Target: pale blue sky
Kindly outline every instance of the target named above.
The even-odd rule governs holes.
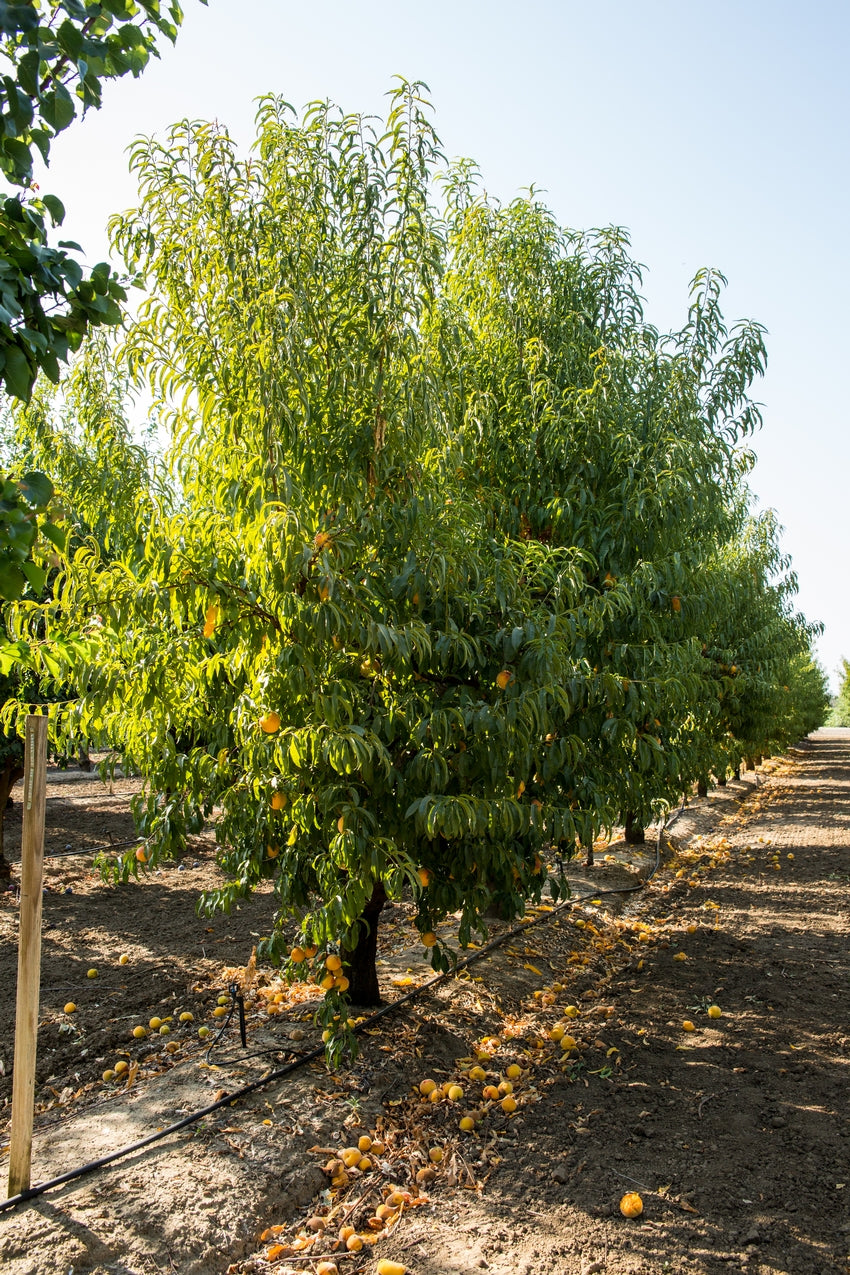
[[[474,157],[492,194],[507,198],[533,183],[541,188],[561,221],[576,228],[616,223],[630,228],[635,257],[649,267],[644,286],[649,319],[662,328],[681,324],[686,312],[688,280],[704,264],[719,267],[730,279],[724,307],[727,318],[754,317],[768,326],[769,371],[757,394],[765,407],[765,426],[754,442],[760,459],[751,482],[762,502],[777,509],[800,581],[800,607],[827,627],[819,649],[829,673],[850,649],[850,592],[847,567],[850,454],[847,377],[850,360],[848,209],[848,78],[850,6],[837,0],[810,0],[806,6],[781,0],[643,0],[503,3],[499,0],[297,4],[284,0],[211,0],[208,9],[186,0],[186,20],[176,46],[138,80],[108,87],[103,111],[71,129],[57,144],[46,187],[61,196],[69,209],[65,231],[82,242],[91,261],[104,253],[106,217],[134,200],[124,152],[134,135],[161,131],[178,118],[218,118],[247,146],[252,138],[253,97],[278,92],[296,105],[328,96],[350,110],[380,110],[394,73],[427,81],[436,110],[436,124],[448,154]]]

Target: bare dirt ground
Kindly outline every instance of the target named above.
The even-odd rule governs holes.
[[[396,1260],[413,1275],[528,1275],[539,1270],[566,1275],[745,1272],[751,1275],[846,1275],[850,1270],[850,1120],[846,1101],[850,1035],[847,1010],[850,859],[850,731],[823,731],[746,783],[732,783],[687,809],[668,834],[673,852],[641,892],[616,898],[602,892],[652,872],[654,846],[640,859],[618,845],[592,874],[575,869],[575,901],[555,914],[544,911],[455,981],[440,984],[366,1029],[357,1063],[333,1077],[314,1061],[134,1155],[0,1215],[0,1263],[6,1272],[198,1273],[312,1272],[332,1260],[342,1275],[372,1275],[380,1258]],[[211,839],[193,845],[183,864],[116,889],[92,874],[90,853],[51,859],[46,897],[33,1181],[43,1181],[164,1127],[314,1048],[310,990],[286,987],[272,970],[259,970],[247,995],[248,1047],[242,1050],[234,1021],[209,1055],[196,1028],[211,1025],[219,994],[241,976],[255,941],[273,922],[274,896],[261,893],[229,917],[201,918],[193,911],[197,891],[215,883],[214,846]],[[115,789],[55,774],[48,806],[47,853],[81,850],[133,836],[126,803],[132,781],[115,780]],[[16,898],[0,895],[0,1119],[8,1126],[17,932]],[[382,927],[381,966],[386,999],[403,996],[430,976],[410,926],[410,909],[400,904]],[[424,1101],[417,1087],[424,1078],[460,1084],[462,1098]],[[360,1167],[343,1168],[340,1154],[367,1136],[377,1143]],[[626,1191],[642,1197],[641,1217],[624,1219],[618,1203]],[[131,1030],[156,1015],[171,1022],[137,1041]],[[351,1252],[337,1237],[345,1226],[355,1229]],[[100,1074],[122,1062],[127,1070],[105,1083]],[[485,1084],[515,1090],[485,1099]],[[6,834],[14,858],[16,812]],[[476,1122],[471,1133],[458,1128],[466,1113]]]

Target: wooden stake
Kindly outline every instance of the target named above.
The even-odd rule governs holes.
[[[9,1180],[10,1198],[30,1187],[31,1156],[40,983],[42,894],[46,779],[47,716],[29,715],[26,722],[19,943]]]

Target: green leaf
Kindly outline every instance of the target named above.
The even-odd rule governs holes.
[[[26,577],[31,587],[36,594],[40,594],[43,590],[47,575],[47,570],[37,566],[36,564],[30,561],[26,561],[21,564],[21,569]]]
[[[37,471],[29,471],[17,480],[18,487],[26,499],[31,505],[42,508],[48,505],[54,494],[54,486],[46,475]]]
[[[66,547],[68,534],[67,530],[58,526],[54,522],[46,521],[41,524],[40,529],[42,533],[60,552],[64,552]]]
[[[30,396],[34,379],[34,372],[29,362],[21,349],[15,345],[6,345],[5,350],[5,361],[0,375],[9,393],[23,401],[27,401]]]
[[[47,194],[42,196],[42,201],[47,208],[51,216],[54,227],[60,224],[64,221],[65,215],[65,209],[63,203],[54,195]]]
[[[28,581],[20,568],[8,562],[0,561],[0,598],[7,600],[14,600],[20,598]]]

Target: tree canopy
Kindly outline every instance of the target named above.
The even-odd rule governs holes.
[[[385,125],[314,102],[301,116],[276,97],[260,101],[256,153],[244,161],[219,125],[181,123],[164,142],[140,141],[131,156],[141,192],[138,209],[112,221],[114,245],[148,290],[122,355],[171,433],[172,492],[144,478],[133,534],[109,547],[95,534],[70,541],[46,603],[18,603],[7,660],[22,659],[75,691],[52,713],[53,732],[108,741],[148,780],[138,811],[150,861],[180,851],[187,834],[214,817],[228,884],[207,905],[227,905],[269,877],[280,900],[280,926],[265,946],[277,958],[289,951],[294,917],[308,951],[341,950],[343,970],[326,976],[328,1020],[341,1013],[340,995],[375,999],[374,937],[384,899],[413,890],[419,927],[438,967],[452,958],[433,937],[437,919],[458,910],[462,944],[484,928],[489,908],[514,917],[549,884],[557,898],[563,861],[619,821],[638,827],[706,774],[726,775],[749,747],[768,752],[818,724],[822,710],[809,673],[811,628],[793,609],[794,582],[778,549],[775,522],[750,515],[745,440],[760,420],[749,387],[764,365],[763,329],[751,322],[727,328],[720,309],[722,275],[699,273],[683,330],[663,335],[646,322],[626,233],[615,228],[583,235],[563,229],[533,193],[504,206],[484,196],[468,163],[445,167],[421,85],[400,83]],[[130,856],[113,864],[124,875],[139,866]]]
[[[156,51],[157,36],[174,41],[183,14],[178,3],[169,4],[166,17],[158,0],[8,0],[0,5],[0,48],[5,59],[5,73],[0,79],[0,170],[12,190],[0,207],[0,381],[12,396],[28,399],[38,370],[57,382],[60,364],[90,326],[118,323],[125,292],[107,264],[96,265],[88,276],[70,252],[78,246],[70,243],[48,244],[48,230],[64,221],[64,206],[54,194],[40,194],[32,179],[35,154],[48,163],[52,141],[84,111],[101,106],[103,81],[131,74],[138,76]]]
[[[101,107],[103,82],[129,74],[138,76],[153,56],[158,56],[157,38],[175,39],[183,14],[177,1],[165,7],[155,0],[1,0],[0,5],[0,51],[4,60],[0,84],[0,171],[7,187],[0,202],[0,387],[17,400],[28,400],[39,372],[56,384],[61,366],[90,329],[119,324],[126,288],[107,263],[98,263],[87,273],[75,254],[83,251],[72,241],[51,242],[51,231],[63,222],[66,210],[57,195],[41,192],[32,177],[37,156],[47,165],[53,140],[86,110]],[[30,585],[37,592],[43,575],[31,555],[40,530],[57,544],[61,536],[48,515],[54,486],[44,473],[35,471],[6,476],[0,501],[0,598],[16,598]]]

